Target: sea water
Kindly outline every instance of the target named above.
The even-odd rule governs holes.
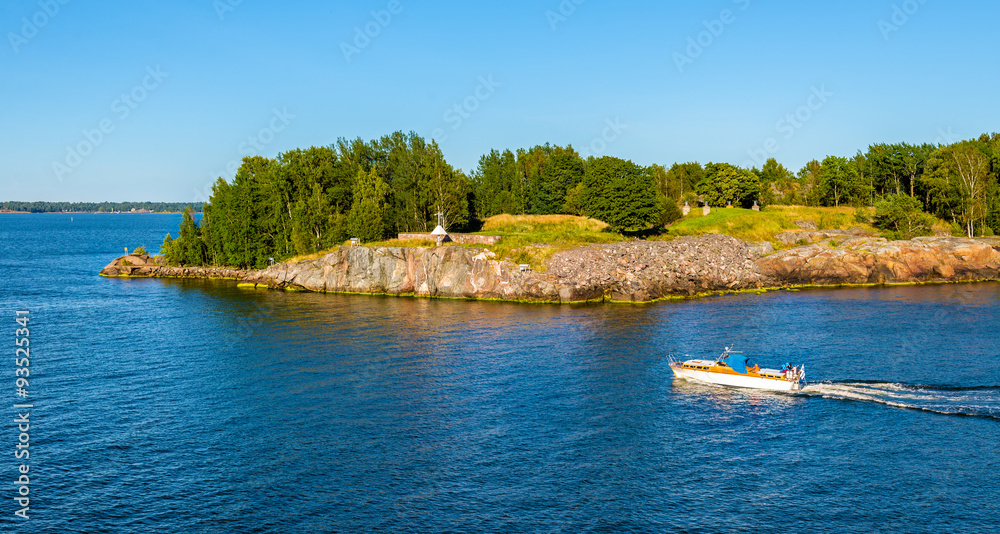
[[[244,290],[227,281],[102,278],[96,273],[128,246],[155,251],[167,231],[175,234],[180,215],[94,214],[0,214],[0,344],[5,344],[0,377],[0,530],[7,532],[706,532],[996,532],[1000,513],[1000,285],[994,283],[771,292],[642,305],[538,305]],[[670,359],[712,358],[728,345],[766,365],[805,364],[808,384],[800,393],[777,393],[706,386],[672,379]],[[16,310],[29,311],[31,362],[25,397],[16,394]],[[28,520],[18,515],[19,466],[30,469]],[[22,434],[14,420],[30,411],[29,459],[14,457]]]

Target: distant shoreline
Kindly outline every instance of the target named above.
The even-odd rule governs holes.
[[[122,211],[118,212],[104,211],[47,211],[41,212],[19,211],[0,210],[0,213],[5,214],[137,214],[182,214],[182,211],[159,211],[155,212],[147,211]],[[198,211],[193,213],[199,214],[202,212]]]
[[[166,214],[179,214],[189,207],[197,213],[201,212],[204,206],[204,202],[165,202],[143,201],[130,201],[114,202],[110,201],[88,202],[54,201],[12,201],[0,201],[0,213],[143,213]]]

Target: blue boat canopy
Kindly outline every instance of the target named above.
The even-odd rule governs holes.
[[[726,359],[726,363],[735,371],[741,374],[747,374],[747,365],[750,359],[740,354],[731,354]]]

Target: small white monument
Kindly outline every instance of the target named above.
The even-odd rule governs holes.
[[[440,224],[432,231],[431,235],[435,237],[438,245],[439,247],[447,236],[447,231]]]
[[[688,202],[686,201],[681,211],[683,216],[687,216],[690,213],[691,209]]]
[[[760,207],[757,202],[758,201],[754,201],[754,203],[751,209],[754,211],[760,211]]]
[[[702,207],[702,212],[703,216],[707,216],[711,213],[711,209],[709,205],[707,203]]]

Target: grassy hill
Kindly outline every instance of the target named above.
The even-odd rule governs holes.
[[[502,236],[503,240],[498,244],[489,246],[479,245],[460,245],[491,250],[500,259],[520,264],[530,264],[532,269],[545,271],[548,258],[557,252],[595,243],[610,243],[624,241],[628,238],[610,230],[607,224],[594,219],[569,215],[515,215],[501,214],[487,219],[477,234]],[[407,240],[391,239],[387,241],[366,244],[370,246],[434,246],[434,240]],[[318,253],[309,257],[319,257],[324,253]]]
[[[479,234],[503,236],[502,242],[493,246],[467,245],[491,250],[501,259],[520,264],[529,264],[534,270],[545,271],[548,258],[557,252],[585,245],[620,242],[629,239],[610,230],[607,224],[590,218],[567,215],[503,215],[493,216],[485,221]],[[881,232],[867,224],[856,222],[856,208],[846,207],[837,208],[790,206],[769,206],[760,212],[737,208],[713,208],[709,215],[703,216],[700,208],[694,208],[688,216],[671,224],[662,235],[650,239],[670,239],[681,236],[712,234],[727,235],[750,242],[769,241],[777,249],[788,248],[775,239],[780,232],[801,230],[794,221],[812,221],[821,229],[848,229],[860,227],[874,234]],[[404,240],[392,239],[387,241],[365,244],[369,246],[434,246],[434,240]],[[297,260],[320,257],[330,251],[325,251],[292,259]]]
[[[767,241],[777,246],[781,244],[774,239],[777,234],[786,231],[801,230],[793,222],[801,220],[815,222],[820,229],[840,229],[845,230],[857,227],[861,227],[875,234],[880,232],[867,224],[855,222],[855,208],[845,207],[836,208],[792,206],[769,206],[760,212],[737,208],[712,208],[710,215],[703,216],[700,208],[693,208],[688,216],[670,225],[667,230],[669,236],[681,236],[714,233],[727,235],[751,242]]]
[[[518,263],[530,264],[535,270],[544,270],[547,260],[556,252],[594,243],[611,243],[627,240],[623,236],[610,230],[606,223],[594,219],[569,215],[509,215],[503,214],[488,218],[479,233],[483,234],[504,236],[502,242],[489,248],[497,254],[499,258]]]

